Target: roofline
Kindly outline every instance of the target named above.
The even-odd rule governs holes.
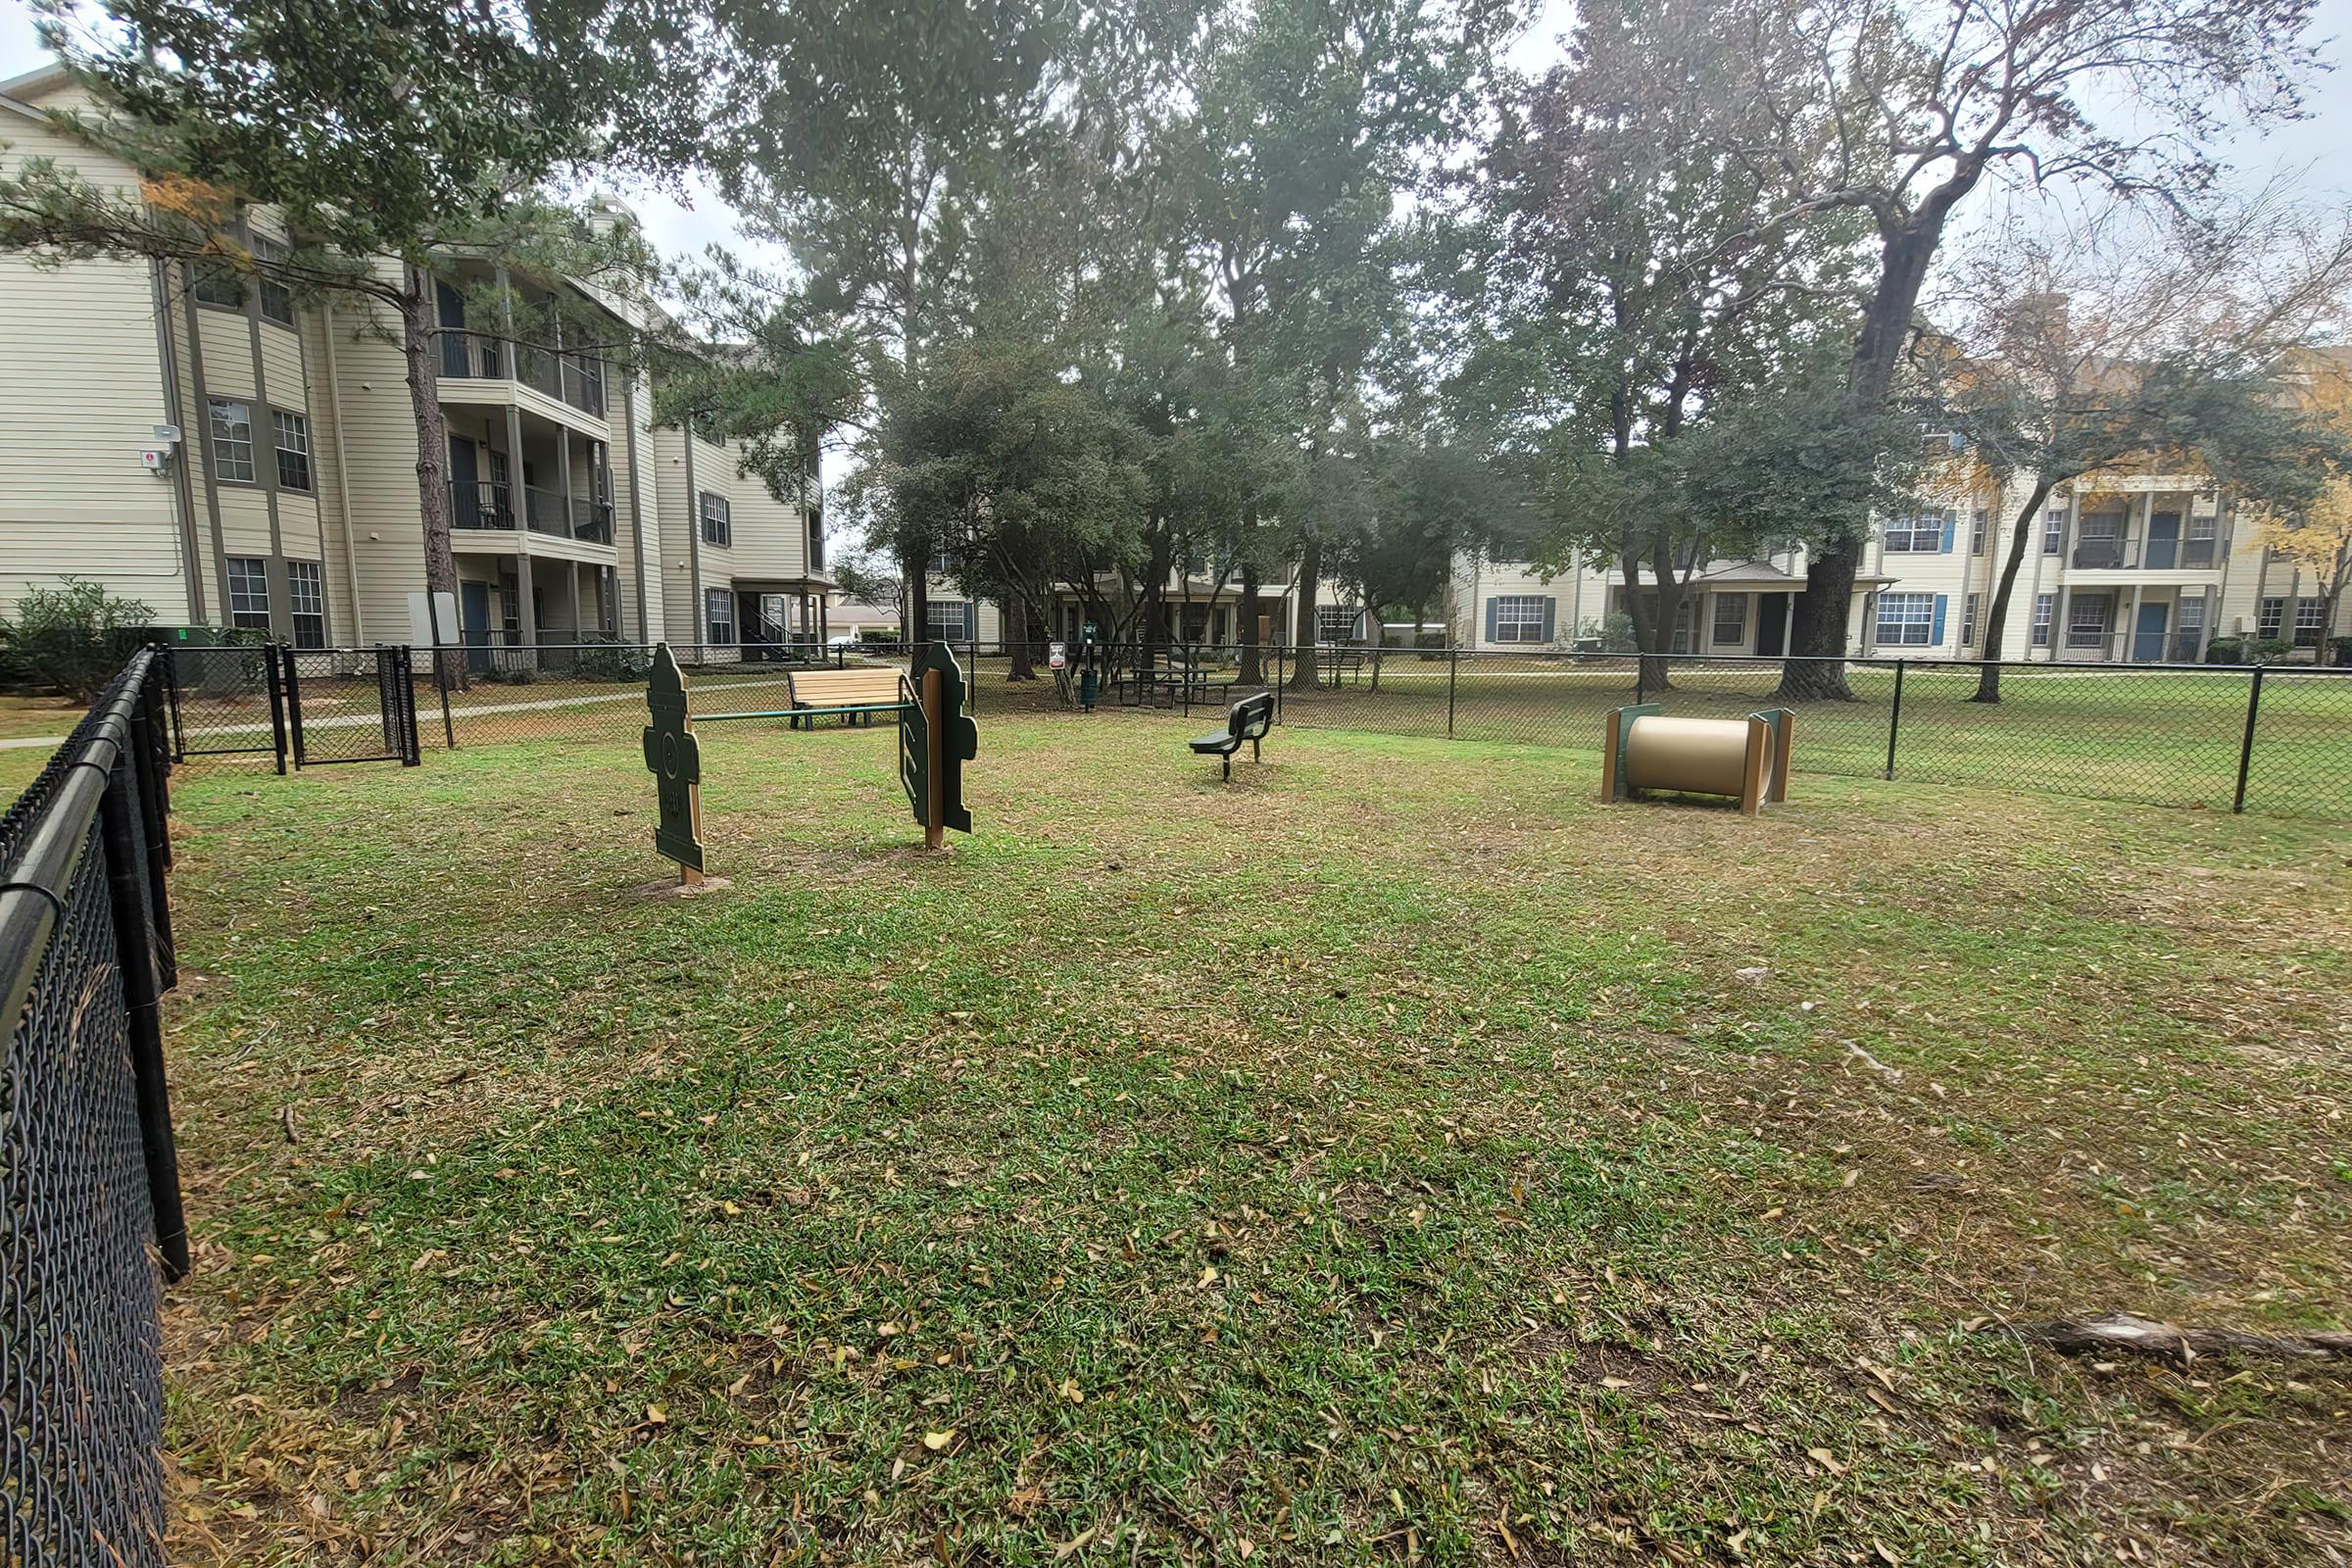
[[[71,74],[61,62],[52,60],[49,64],[12,77],[0,80],[0,100],[13,100],[24,93],[39,90],[69,77]],[[11,107],[26,107],[12,102]]]

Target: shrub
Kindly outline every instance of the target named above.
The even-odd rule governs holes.
[[[575,655],[574,671],[580,679],[607,681],[617,683],[641,683],[650,676],[651,656],[633,645],[600,639],[593,639]]]
[[[2258,640],[2253,646],[2253,651],[2257,659],[2266,661],[2284,657],[2291,653],[2293,645],[2288,640],[2273,637]]]
[[[2329,645],[2332,656],[2332,663],[2339,667],[2352,667],[2352,636],[2338,636],[2330,639]]]
[[[2217,637],[2208,644],[2205,655],[2205,662],[2210,664],[2234,664],[2243,662],[2245,659],[2245,649],[2242,640],[2234,637]]]
[[[112,596],[97,582],[68,578],[60,589],[30,589],[20,598],[14,621],[0,621],[0,641],[6,644],[13,675],[23,683],[64,695],[87,703],[122,663],[126,651],[126,634],[154,621],[154,610],[143,602]]]

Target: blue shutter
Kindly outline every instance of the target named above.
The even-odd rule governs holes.
[[[1555,599],[1547,598],[1544,602],[1542,628],[1542,641],[1547,645],[1555,641],[1557,602]]]
[[[1958,515],[1956,510],[1946,512],[1941,539],[1940,553],[1948,555],[1954,552]]]
[[[1485,603],[1485,623],[1484,640],[1490,643],[1495,642],[1497,627],[1497,601],[1491,596]]]
[[[1944,637],[1949,595],[1937,594],[1934,599],[1931,634],[1931,645],[1940,647]],[[1947,550],[1949,546],[1949,535],[1947,527]]]

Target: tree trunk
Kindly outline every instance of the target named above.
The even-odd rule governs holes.
[[[1849,370],[1848,407],[1858,415],[1876,416],[1886,402],[1924,282],[1937,247],[1949,204],[1974,183],[1973,177],[1956,189],[1948,184],[1882,238],[1882,270],[1858,334]],[[1793,607],[1788,661],[1778,696],[1787,701],[1853,700],[1844,669],[1853,590],[1866,534],[1825,540],[1809,552],[1806,586]]]
[[[1315,657],[1317,601],[1316,596],[1320,565],[1319,543],[1310,537],[1302,548],[1298,567],[1296,615],[1292,634],[1298,660],[1287,684],[1294,689],[1313,689],[1319,678]]]
[[[1238,641],[1240,645],[1240,667],[1237,679],[1241,685],[1261,685],[1264,679],[1262,652],[1259,637],[1260,588],[1257,570],[1253,564],[1245,563],[1242,568],[1242,583],[1239,608]]]
[[[403,350],[417,445],[416,470],[424,562],[424,581],[427,594],[458,596],[459,583],[453,549],[447,429],[437,391],[438,331],[431,281],[421,269],[410,269],[401,305]],[[464,654],[455,650],[438,653],[444,680],[453,689],[465,690],[467,675]]]
[[[2012,600],[2013,588],[2029,549],[2033,519],[2037,516],[2054,483],[2038,477],[2028,501],[2017,517],[2014,537],[2004,558],[2000,578],[1986,609],[1979,685],[1970,701],[1996,705],[2000,700],[2000,662],[2006,614]]]
[[[1037,680],[1032,648],[1029,599],[1024,589],[1016,584],[1008,594],[1006,608],[1007,620],[1005,641],[1009,657],[1008,683]]]
[[[928,636],[928,589],[927,584],[928,553],[918,547],[910,550],[901,563],[904,608],[902,641],[911,671],[919,671]]]
[[[1165,584],[1171,568],[1170,542],[1164,520],[1154,517],[1152,523],[1145,582],[1139,612],[1140,619],[1138,641],[1148,658],[1163,653],[1168,640],[1165,618]]]

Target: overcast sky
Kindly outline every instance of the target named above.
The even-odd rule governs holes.
[[[2317,81],[2309,95],[2312,118],[2259,134],[2240,134],[2226,150],[2243,184],[2256,187],[2282,177],[2299,183],[2309,197],[2352,200],[2352,53],[2345,41],[2352,33],[2352,0],[2319,0],[2317,33],[2327,40],[2324,53],[2337,68]],[[715,198],[704,197],[689,205],[649,191],[623,189],[617,193],[639,213],[656,243],[672,258],[699,255],[710,243],[733,244],[733,218]],[[0,0],[0,80],[39,67],[47,58],[37,45],[26,0]],[[1556,35],[1573,12],[1573,0],[1544,0],[1544,16],[1513,51],[1514,64],[1530,72],[1542,69],[1556,53]]]

